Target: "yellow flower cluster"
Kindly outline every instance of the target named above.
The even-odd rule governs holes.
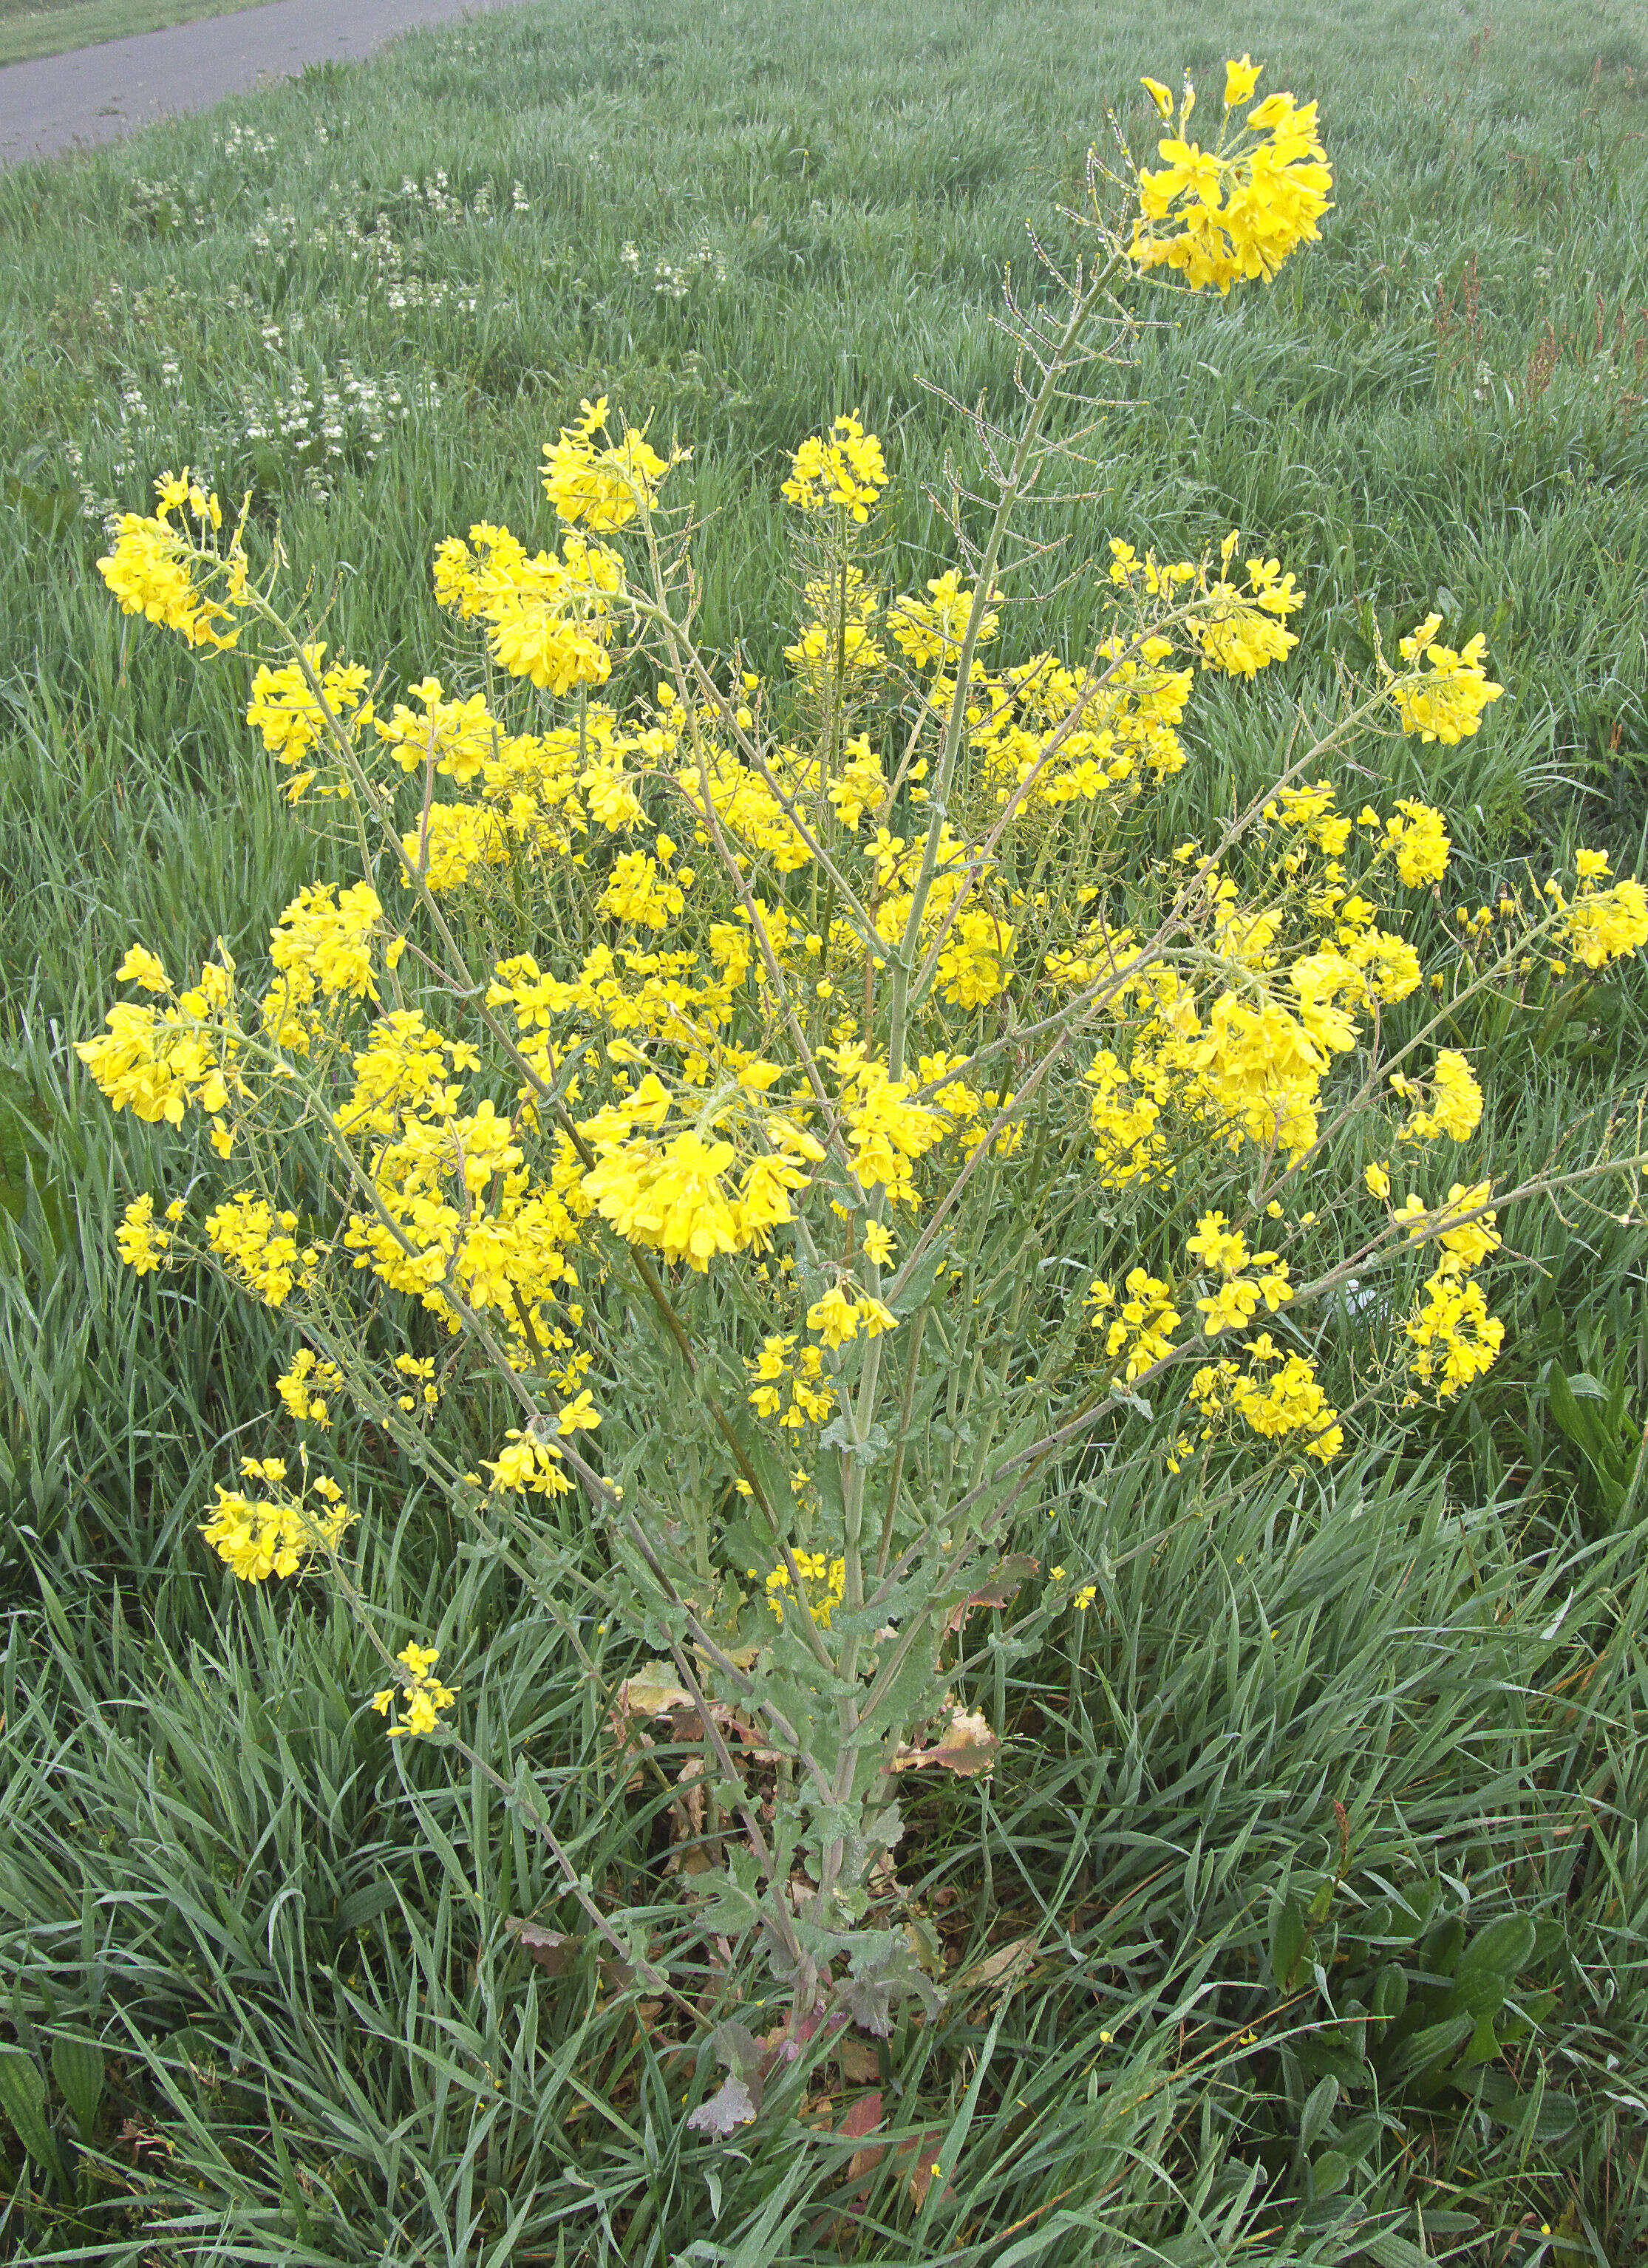
[[[141,615],[152,622],[178,631],[193,645],[227,651],[235,645],[239,630],[220,629],[246,600],[248,585],[241,526],[236,528],[225,550],[218,545],[224,518],[217,497],[191,482],[188,467],[179,475],[163,474],[156,482],[157,507],[154,515],[121,514],[112,553],[99,559],[98,568],[126,615]],[[224,591],[224,600],[211,596],[201,585],[202,579]]]
[[[936,1096],[931,1103],[916,1100],[920,1091],[916,1079],[889,1079],[883,1064],[868,1059],[860,1045],[852,1042],[832,1052],[841,1082],[840,1104],[842,1123],[852,1150],[855,1177],[867,1193],[882,1188],[894,1203],[913,1203],[916,1197],[914,1166],[949,1134],[952,1122]]]
[[[426,704],[422,718],[399,703],[387,726],[377,727],[404,769],[427,766],[432,755],[435,771],[478,792],[480,800],[449,801],[432,796],[418,827],[401,836],[404,854],[438,895],[475,881],[487,870],[519,862],[528,868],[559,864],[572,851],[575,836],[592,821],[614,831],[639,821],[642,810],[625,776],[625,761],[639,744],[620,731],[614,713],[602,703],[588,703],[580,728],[554,728],[537,734],[506,733],[479,695],[462,703],[444,702],[438,680],[425,680],[411,691]]]
[[[341,994],[378,1001],[379,994],[373,970],[374,950],[382,924],[383,906],[369,883],[357,883],[340,891],[333,885],[305,886],[283,913],[271,938],[270,958],[284,982],[278,998],[280,1020],[295,1016],[318,996],[330,999]],[[400,955],[394,941],[383,957],[392,968]]]
[[[208,1244],[234,1279],[269,1307],[280,1307],[295,1288],[307,1288],[314,1281],[323,1254],[319,1244],[298,1242],[298,1215],[289,1209],[277,1209],[258,1192],[241,1189],[213,1209],[203,1224]]]
[[[1230,1329],[1245,1329],[1250,1325],[1262,1301],[1271,1314],[1293,1297],[1287,1264],[1274,1251],[1249,1251],[1242,1232],[1227,1227],[1224,1213],[1215,1211],[1199,1218],[1196,1234],[1188,1240],[1187,1249],[1225,1278],[1214,1292],[1196,1301],[1204,1335],[1210,1337]]]
[[[1084,1304],[1093,1311],[1095,1323],[1114,1307],[1118,1310],[1107,1326],[1105,1345],[1107,1358],[1122,1363],[1123,1376],[1129,1384],[1173,1352],[1173,1334],[1182,1318],[1172,1303],[1169,1285],[1136,1266],[1125,1278],[1126,1298],[1118,1305],[1115,1288],[1104,1278],[1093,1278]]]
[[[225,953],[219,962],[203,965],[198,981],[159,1011],[135,1002],[117,1003],[106,1015],[107,1034],[76,1045],[77,1053],[114,1108],[128,1108],[143,1123],[181,1125],[188,1107],[199,1107],[213,1119],[212,1142],[222,1156],[229,1154],[233,1137],[223,1120],[232,1098],[246,1092],[236,1067],[241,1036],[234,1011],[234,965]],[[134,946],[115,974],[151,992],[173,992],[172,983],[158,957],[145,948]]]
[[[541,550],[532,556],[507,527],[479,522],[470,527],[468,544],[453,536],[439,545],[434,566],[437,600],[466,619],[484,622],[491,654],[507,672],[558,696],[606,681],[611,671],[609,646],[615,628],[614,602],[625,587],[622,558],[613,549],[569,534],[558,556]]]
[[[1439,1270],[1431,1278],[1403,1328],[1416,1348],[1410,1366],[1415,1375],[1445,1399],[1457,1393],[1490,1368],[1504,1344],[1504,1322],[1488,1312],[1484,1294],[1477,1283]]]
[[[809,513],[830,506],[863,524],[888,479],[879,438],[865,432],[857,414],[838,416],[827,435],[809,437],[794,456],[791,472],[780,490],[785,498]]]
[[[746,1359],[746,1367],[755,1382],[747,1400],[763,1419],[776,1419],[782,1429],[798,1430],[807,1422],[820,1423],[829,1417],[834,1405],[826,1381],[823,1349],[809,1344],[797,1354],[798,1334],[767,1334],[758,1354]],[[783,1389],[788,1384],[791,1398],[786,1404]]]
[[[440,1729],[440,1712],[453,1706],[456,1692],[434,1675],[434,1667],[439,1659],[439,1649],[411,1643],[396,1658],[405,1672],[396,1684],[379,1690],[372,1696],[371,1707],[386,1718],[398,1697],[404,1697],[405,1718],[388,1726],[388,1737],[425,1736]]]
[[[547,1421],[535,1421],[526,1429],[511,1429],[497,1459],[482,1462],[491,1474],[494,1491],[549,1496],[570,1493],[572,1484],[563,1469],[563,1459],[555,1440],[598,1428],[600,1420],[587,1388],[559,1411],[552,1433]]]
[[[583,416],[572,428],[562,428],[558,443],[544,445],[543,490],[561,519],[571,524],[582,519],[593,532],[614,532],[654,506],[663,479],[686,453],[674,452],[667,461],[658,457],[641,434],[625,429],[614,445],[607,433],[607,399],[603,395],[595,402],[581,401]],[[607,446],[595,446],[596,435],[607,436]]]
[[[1395,815],[1383,821],[1386,843],[1393,850],[1399,879],[1405,887],[1416,887],[1440,881],[1446,874],[1452,846],[1441,812],[1412,799],[1398,799]],[[1360,823],[1375,828],[1379,824],[1377,815],[1366,806],[1359,816]]]
[[[1437,1267],[1421,1289],[1402,1327],[1414,1349],[1409,1366],[1413,1375],[1446,1399],[1485,1373],[1497,1356],[1505,1337],[1503,1322],[1489,1313],[1483,1293],[1470,1275],[1502,1247],[1495,1211],[1486,1209],[1492,1192],[1490,1182],[1469,1185],[1454,1182],[1441,1207],[1428,1209],[1417,1194],[1409,1194],[1392,1219],[1408,1226],[1408,1242],[1432,1241],[1440,1250]],[[1389,1179],[1381,1167],[1370,1167],[1365,1179],[1376,1196],[1389,1197]]]
[[[1284,574],[1276,558],[1254,557],[1247,561],[1247,576],[1244,585],[1229,579],[1229,567],[1240,540],[1239,531],[1231,531],[1221,544],[1221,577],[1209,583],[1200,571],[1192,587],[1205,593],[1208,608],[1191,619],[1188,634],[1200,652],[1203,666],[1252,680],[1260,669],[1284,659],[1299,641],[1285,627],[1287,618],[1306,602],[1291,572]]]
[[[853,1339],[861,1331],[872,1338],[896,1327],[896,1318],[881,1301],[861,1291],[851,1296],[842,1285],[831,1286],[806,1312],[807,1327],[820,1334],[827,1349],[833,1352]]]
[[[830,1629],[833,1611],[844,1594],[845,1560],[798,1550],[792,1554],[804,1583],[807,1586],[806,1602],[812,1619],[822,1629]],[[782,1623],[785,1603],[794,1598],[794,1588],[787,1565],[777,1566],[765,1578],[766,1603]]]
[[[261,1483],[270,1492],[252,1499],[240,1491],[217,1486],[217,1502],[201,1532],[208,1544],[242,1581],[261,1582],[272,1575],[286,1577],[335,1550],[346,1528],[355,1519],[336,1484],[325,1476],[305,1481],[296,1492],[288,1485],[285,1465],[279,1458],[244,1458],[241,1466],[242,1479]]]
[[[1189,1393],[1203,1420],[1202,1440],[1211,1440],[1226,1412],[1233,1412],[1257,1436],[1272,1440],[1300,1436],[1304,1453],[1325,1464],[1341,1453],[1345,1443],[1336,1411],[1328,1401],[1308,1358],[1296,1352],[1284,1356],[1268,1333],[1262,1333],[1247,1347],[1248,1370],[1229,1359],[1197,1368],[1193,1376]]]
[[[407,1381],[408,1389],[397,1396],[397,1406],[406,1414],[423,1414],[439,1406],[443,1391],[435,1376],[435,1365],[432,1359],[415,1357],[402,1351],[394,1357],[394,1366]]]
[[[1443,1251],[1438,1271],[1447,1276],[1468,1273],[1501,1248],[1502,1241],[1497,1228],[1497,1213],[1483,1210],[1492,1194],[1490,1182],[1472,1185],[1453,1184],[1445,1204],[1432,1213],[1417,1196],[1411,1193],[1394,1218],[1409,1224],[1409,1243],[1418,1243],[1432,1233]]]
[[[1370,895],[1387,864],[1409,887],[1440,880],[1452,848],[1440,812],[1407,798],[1387,821],[1366,806],[1359,816],[1369,853],[1354,876],[1343,859],[1353,833],[1350,820],[1335,810],[1332,784],[1319,781],[1307,789],[1288,789],[1264,808],[1274,848],[1268,872],[1282,895],[1267,905],[1248,903],[1234,878],[1210,871],[1185,892],[1188,906],[1202,905],[1220,957],[1235,980],[1203,999],[1171,968],[1157,968],[1130,980],[1123,973],[1138,944],[1132,932],[1095,924],[1076,949],[1054,960],[1053,972],[1072,987],[1113,977],[1116,1015],[1134,1003],[1128,1049],[1101,1048],[1089,1064],[1090,1116],[1107,1188],[1167,1177],[1175,1126],[1198,1126],[1234,1149],[1245,1141],[1297,1158],[1317,1138],[1323,1083],[1335,1057],[1353,1049],[1372,1010],[1408,998],[1423,982],[1418,952]],[[1433,1077],[1439,1117],[1410,1125],[1412,1138],[1474,1127],[1482,1101],[1462,1058],[1446,1051]]]
[[[1334,181],[1317,132],[1315,103],[1297,106],[1290,93],[1274,93],[1247,114],[1244,128],[1233,128],[1231,111],[1251,98],[1260,71],[1246,60],[1227,65],[1225,113],[1217,144],[1210,151],[1185,138],[1196,98],[1188,84],[1178,114],[1179,132],[1159,141],[1159,170],[1138,174],[1141,216],[1135,223],[1131,255],[1142,269],[1167,266],[1194,289],[1212,285],[1226,295],[1238,278],[1269,278],[1297,246],[1317,238]],[[1173,120],[1173,97],[1159,81],[1145,80],[1164,123]]]
[[[514,1124],[486,1097],[467,1113],[452,1108],[452,1095],[444,1089],[429,1097],[423,1111],[401,1114],[394,1138],[368,1152],[368,1168],[377,1200],[372,1209],[350,1212],[342,1241],[357,1269],[368,1270],[388,1288],[411,1296],[455,1331],[460,1328],[460,1305],[487,1318],[526,1361],[533,1345],[560,1348],[566,1336],[553,1314],[563,1292],[578,1284],[566,1251],[577,1240],[577,1223],[568,1201],[576,1192],[578,1161],[562,1140],[548,1178],[532,1173]]]
[[[631,1139],[611,1144],[583,1183],[585,1196],[624,1239],[657,1249],[670,1263],[682,1262],[702,1274],[713,1258],[765,1243],[772,1229],[792,1219],[791,1192],[806,1187],[810,1178],[803,1167],[774,1152],[758,1155],[746,1166],[735,1189],[726,1175],[739,1160],[735,1145],[721,1138],[709,1141],[690,1127],[664,1144]]]
[[[127,1205],[116,1234],[117,1249],[122,1261],[140,1277],[159,1270],[173,1241],[172,1230],[183,1218],[186,1209],[182,1199],[172,1200],[164,1215],[168,1226],[160,1226],[154,1219],[154,1199],[146,1192]]]
[[[1438,1054],[1429,1085],[1428,1108],[1421,1105],[1418,1087],[1402,1073],[1392,1073],[1389,1083],[1394,1091],[1414,1106],[1398,1138],[1403,1141],[1434,1140],[1444,1135],[1456,1141],[1466,1141],[1480,1123],[1483,1107],[1483,1095],[1464,1057],[1459,1051],[1444,1049]]]
[[[926,583],[927,599],[911,594],[896,599],[887,611],[887,624],[892,637],[912,665],[919,668],[952,662],[957,658],[975,595],[973,588],[963,585],[956,570],[951,569]],[[977,645],[992,642],[999,630],[1000,615],[992,608],[982,615],[975,638]]]
[[[324,1426],[330,1423],[330,1398],[342,1394],[345,1381],[336,1365],[316,1355],[313,1350],[304,1346],[297,1351],[289,1369],[276,1379],[276,1390],[289,1414],[300,1422],[313,1422]]]
[[[1048,809],[1133,796],[1145,777],[1166,778],[1182,768],[1187,757],[1177,733],[1193,681],[1193,670],[1171,667],[1175,644],[1166,636],[1147,636],[1132,645],[1115,637],[1100,643],[1091,668],[1070,668],[1051,653],[1042,653],[995,678],[975,663],[967,710],[969,744],[980,765],[981,784],[992,789],[998,806],[1018,793]],[[941,678],[933,684],[934,706],[947,706],[951,689]]]
[[[388,719],[374,719],[374,730],[405,772],[418,772],[431,765],[438,775],[467,785],[484,772],[488,761],[500,754],[500,733],[482,694],[455,701],[445,700],[440,680],[428,676],[408,687],[408,699],[421,704],[421,715],[403,703],[396,703]]]
[[[1566,917],[1565,942],[1573,957],[1587,968],[1599,968],[1609,961],[1638,952],[1648,943],[1648,894],[1634,877],[1622,880],[1604,889],[1599,886],[1610,872],[1605,854],[1582,849],[1578,851],[1578,895],[1571,904],[1562,906]]]
[[[1307,1454],[1326,1463],[1341,1452],[1344,1440],[1337,1412],[1326,1398],[1309,1359],[1298,1353],[1284,1356],[1266,1331],[1246,1349],[1247,1367],[1228,1359],[1196,1369],[1190,1392],[1203,1421],[1201,1440],[1211,1442],[1227,1412],[1238,1414],[1253,1433],[1272,1440],[1299,1433]],[[1262,1304],[1273,1314],[1294,1297],[1287,1267],[1272,1252],[1250,1251],[1244,1233],[1230,1226],[1222,1211],[1203,1214],[1187,1250],[1223,1279],[1212,1293],[1196,1300],[1202,1338],[1250,1328]],[[1106,1279],[1095,1278],[1084,1302],[1098,1326],[1107,1317],[1105,1354],[1129,1385],[1172,1358],[1177,1350],[1174,1334],[1182,1320],[1169,1284],[1137,1267],[1127,1277],[1123,1301]],[[1172,1469],[1194,1445],[1187,1435],[1181,1438]]]
[[[282,764],[296,768],[283,792],[294,804],[309,792],[348,800],[354,790],[335,745],[320,752],[332,759],[324,768],[305,762],[322,742],[341,740],[352,746],[373,716],[373,704],[367,696],[368,673],[360,664],[327,663],[325,644],[304,645],[301,660],[273,668],[261,664],[254,674],[246,716],[248,724],[261,733],[265,748]]]
[[[1488,679],[1483,663],[1485,636],[1477,632],[1458,652],[1435,643],[1442,618],[1433,613],[1414,631],[1400,642],[1401,655],[1415,669],[1423,659],[1428,668],[1418,682],[1396,683],[1394,696],[1404,732],[1418,733],[1422,740],[1453,745],[1476,732],[1484,707],[1503,696],[1504,687]]]

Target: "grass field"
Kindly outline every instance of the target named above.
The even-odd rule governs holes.
[[[234,0],[0,0],[0,65],[51,55],[206,17],[232,12]]]
[[[145,508],[153,475],[186,460],[280,527],[335,646],[412,678],[452,659],[428,577],[434,541],[482,519],[540,525],[539,446],[597,392],[692,447],[691,491],[713,522],[703,636],[776,664],[789,616],[778,482],[800,438],[855,405],[887,444],[899,587],[945,563],[928,483],[967,437],[939,393],[1007,406],[1012,350],[994,321],[1004,266],[1030,288],[1026,217],[1055,246],[1110,102],[1137,149],[1155,120],[1138,74],[1207,81],[1260,34],[1224,1],[1137,12],[1045,1],[563,1],[441,31],[67,164],[0,174],[0,1568],[9,1621],[0,1669],[1,2132],[14,2177],[0,2251],[32,2260],[279,2264],[1111,2264],[1440,2259],[1611,2268],[1648,2253],[1648,1593],[1635,1460],[1648,1418],[1647,1229],[1582,1204],[1516,1222],[1505,1355],[1475,1397],[1349,1460],[1321,1514],[1280,1479],[1187,1527],[1172,1478],[1141,1462],[1100,1472],[1063,1513],[1070,1557],[1112,1568],[1116,1605],[1097,1635],[988,1666],[993,1721],[1018,1727],[993,1778],[931,1802],[917,1887],[945,1927],[950,1998],[886,2045],[887,2154],[849,2178],[839,2094],[805,2134],[753,2126],[729,2154],[684,2124],[714,2080],[593,1958],[541,1971],[502,1925],[555,1910],[555,1885],[512,1808],[438,1755],[386,1753],[358,1629],[322,1592],[239,1593],[194,1533],[213,1480],[267,1410],[277,1322],[203,1281],[136,1281],[115,1258],[113,1224],[163,1146],[107,1112],[69,1050],[98,1026],[134,937],[197,961],[217,937],[249,965],[315,859],[243,725],[244,674],[121,619],[95,572],[107,511]],[[1628,4],[1514,1],[1494,13],[1287,0],[1262,29],[1274,82],[1320,97],[1338,210],[1269,294],[1166,305],[1096,441],[1098,501],[1048,511],[1074,574],[1016,630],[1026,646],[1082,639],[1113,534],[1178,556],[1239,526],[1299,574],[1305,684],[1437,608],[1455,645],[1480,629],[1509,696],[1458,748],[1404,747],[1379,789],[1444,803],[1484,897],[1519,852],[1585,838],[1629,872],[1648,865],[1648,38]],[[587,1879],[665,1909],[663,1800],[628,1793],[604,1739],[604,1701],[555,1628],[348,1430],[368,1590],[416,1629],[435,1598],[469,1631],[470,1738],[524,1751]],[[1648,980],[1634,975],[1531,1047],[1495,1145],[1507,1177],[1545,1163],[1569,1120],[1617,1102],[1632,1123],[1648,1070]],[[1285,706],[1213,697],[1161,825],[1194,828],[1267,776]],[[1527,2032],[1458,2084],[1436,2084],[1438,2041],[1322,2050],[1331,2020],[1387,2017],[1406,1995],[1448,2017],[1524,2011]]]

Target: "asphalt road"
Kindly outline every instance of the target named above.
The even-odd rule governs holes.
[[[77,147],[113,142],[165,115],[208,108],[228,96],[299,72],[305,63],[364,57],[403,31],[520,4],[519,0],[266,0],[263,4],[54,56],[0,67],[0,165],[55,156]]]

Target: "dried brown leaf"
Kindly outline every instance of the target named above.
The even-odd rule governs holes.
[[[851,2105],[838,2132],[842,2138],[857,2139],[869,2135],[881,2124],[883,2114],[883,2097],[879,2089],[861,2096]],[[856,2150],[849,2160],[848,2178],[855,2180],[863,2178],[873,2171],[885,2154],[885,2144],[872,2144]]]
[[[1010,1988],[1019,1983],[1033,1966],[1038,1952],[1038,1941],[1034,1935],[1023,1935],[995,1948],[988,1955],[954,1977],[953,1988],[955,1992],[974,1991],[999,1984]]]
[[[995,1573],[952,1610],[945,1623],[946,1635],[960,1631],[971,1611],[982,1608],[1004,1609],[1010,1605],[1025,1581],[1040,1572],[1040,1562],[1027,1555],[1012,1555],[1003,1560]]]
[[[577,1940],[530,1921],[509,1916],[504,1919],[504,1929],[545,1973],[554,1977],[565,1973],[577,1951]]]
[[[974,1777],[991,1771],[1000,1742],[981,1712],[958,1711],[953,1715],[936,1745],[928,1749],[901,1748],[894,1762],[894,1770],[915,1769],[931,1765],[955,1771],[959,1776]]]

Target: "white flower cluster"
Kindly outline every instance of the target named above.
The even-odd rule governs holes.
[[[394,428],[409,423],[415,408],[437,409],[440,391],[427,379],[413,388],[401,379],[360,375],[347,359],[317,373],[298,369],[236,385],[232,409],[180,427],[176,396],[181,393],[181,370],[170,357],[160,365],[162,397],[152,402],[134,374],[125,373],[119,395],[120,423],[106,472],[114,484],[140,479],[141,493],[125,502],[95,486],[82,446],[65,443],[61,454],[86,519],[112,528],[122,512],[147,504],[146,483],[157,466],[190,460],[204,483],[229,496],[297,474],[309,496],[324,501],[346,473],[357,475],[379,460]],[[284,342],[278,327],[267,326],[262,334],[264,344],[278,353]]]
[[[310,493],[323,497],[331,494],[333,477],[349,467],[359,471],[378,460],[391,427],[408,422],[412,406],[398,383],[360,375],[347,360],[339,360],[335,373],[315,378],[301,371],[293,372],[283,392],[261,401],[243,389],[241,440],[250,445],[277,443],[283,454],[302,468]],[[438,400],[437,390],[426,386],[430,407]]]
[[[724,256],[707,243],[701,243],[693,260],[679,264],[659,256],[652,264],[654,294],[673,302],[686,298],[696,281],[708,278],[718,285],[726,283],[726,271]],[[625,239],[619,254],[620,264],[633,276],[640,277],[644,262],[641,250],[632,240]]]
[[[278,146],[275,137],[260,133],[239,122],[231,122],[217,146],[223,157],[229,159],[261,158],[272,156]]]
[[[467,203],[463,197],[453,193],[445,169],[437,168],[421,182],[408,174],[403,174],[401,186],[401,201],[406,210],[427,216],[445,225],[455,225],[467,220],[489,221],[496,217],[493,188],[489,180],[483,180]],[[530,212],[532,204],[519,179],[512,181],[509,210],[517,214]]]
[[[442,228],[528,214],[533,209],[523,181],[512,181],[507,210],[500,216],[491,183],[483,181],[467,202],[454,193],[445,169],[436,169],[423,182],[404,174],[394,210],[379,209],[370,226],[364,226],[352,211],[324,215],[305,228],[292,210],[269,208],[248,232],[248,247],[261,258],[275,253],[306,250],[364,270],[367,289],[381,289],[389,311],[453,309],[471,314],[479,309],[479,294],[457,279],[430,277],[424,271],[423,225],[431,221]]]
[[[127,219],[158,235],[170,235],[191,227],[198,232],[204,223],[208,207],[198,180],[187,182],[174,176],[154,180],[134,175],[124,184],[123,202]]]

